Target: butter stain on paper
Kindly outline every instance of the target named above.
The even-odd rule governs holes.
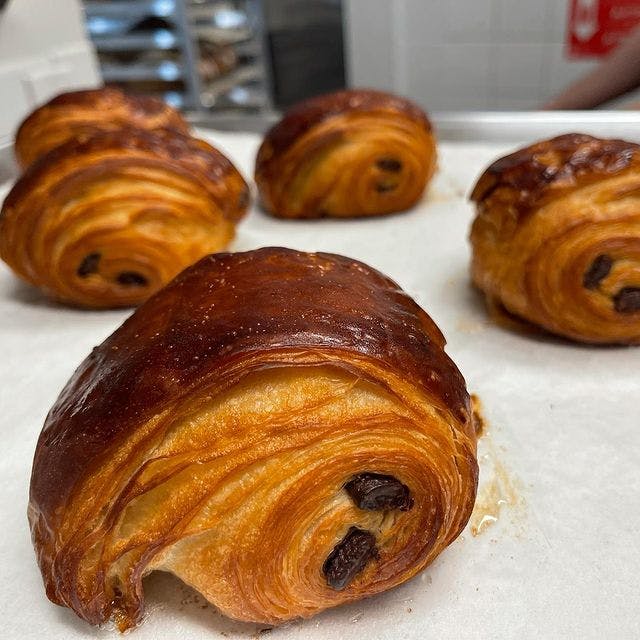
[[[473,408],[476,419],[481,422],[482,426],[478,441],[480,473],[479,487],[474,508],[469,523],[471,534],[475,537],[479,536],[508,513],[511,521],[515,523],[525,517],[525,502],[517,489],[518,481],[501,460],[501,456],[492,440],[488,429],[486,420],[482,417],[481,406],[477,396],[472,396]]]

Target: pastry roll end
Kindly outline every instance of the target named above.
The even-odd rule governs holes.
[[[352,217],[388,214],[408,209],[418,201],[436,168],[436,141],[431,125],[425,113],[416,105],[401,97],[378,91],[353,89],[319,96],[302,102],[288,111],[280,122],[267,133],[258,152],[255,171],[255,177],[264,207],[275,216],[287,218]]]
[[[28,167],[4,201],[0,215],[0,256],[19,277],[62,302],[89,308],[125,307],[139,304],[164,285],[183,269],[208,253],[224,249],[234,237],[236,225],[246,211],[249,200],[249,188],[237,169],[222,153],[204,141],[170,130],[149,131],[123,127],[116,131],[96,133],[85,139],[72,139],[49,152]]]
[[[444,352],[444,338],[428,315],[391,280],[360,262],[336,255],[270,248],[244,253],[211,255],[191,267],[143,305],[79,367],[48,416],[36,450],[32,476],[29,515],[34,543],[49,597],[94,624],[114,616],[124,628],[140,622],[144,608],[142,577],[154,570],[170,571],[192,586],[223,613],[240,620],[277,624],[391,589],[426,568],[460,533],[472,512],[477,486],[476,435],[464,378]]]
[[[582,342],[640,344],[640,145],[620,140],[605,140],[581,134],[568,134],[537,143],[496,161],[480,177],[471,196],[478,210],[471,232],[473,280],[489,299],[502,305],[509,312],[558,335]]]

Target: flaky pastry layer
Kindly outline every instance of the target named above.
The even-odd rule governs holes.
[[[15,152],[18,163],[23,169],[56,147],[72,139],[85,139],[94,135],[98,132],[116,131],[122,127],[134,127],[147,130],[162,129],[170,129],[187,134],[189,130],[189,125],[179,112],[158,98],[129,95],[116,88],[101,88],[63,93],[33,111],[21,124],[16,133]]]
[[[380,215],[408,209],[418,201],[435,170],[436,162],[436,146],[435,137],[425,113],[417,106],[403,98],[382,92],[369,90],[346,90],[313,98],[294,106],[266,135],[257,155],[255,175],[263,205],[275,216],[289,218],[344,217]]]
[[[497,161],[480,177],[472,195],[478,211],[471,232],[473,280],[486,296],[516,315],[559,335],[582,342],[635,344],[640,342],[640,154],[638,145],[620,140],[604,140],[580,134],[568,134],[550,140],[542,141]]]
[[[168,130],[144,131],[139,129],[124,128],[111,132],[100,132],[86,140],[73,139],[51,151],[30,166],[14,186],[4,202],[0,216],[0,256],[18,276],[61,301],[85,307],[102,308],[136,305],[150,296],[183,269],[208,253],[225,248],[234,235],[235,225],[245,212],[249,201],[248,186],[233,164],[221,153],[206,142]]]
[[[218,254],[202,259],[146,303],[82,363],[49,414],[34,458],[29,511],[34,543],[49,597],[94,624],[114,617],[123,629],[139,622],[144,612],[142,577],[153,570],[170,571],[194,587],[225,614],[238,619],[276,624],[389,589],[421,571],[461,532],[472,510],[477,486],[476,436],[464,379],[443,350],[444,339],[429,317],[391,281],[360,262],[329,254],[306,254],[283,249],[263,249],[242,254]]]

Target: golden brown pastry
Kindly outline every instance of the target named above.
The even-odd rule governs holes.
[[[264,207],[275,216],[287,218],[350,217],[380,215],[404,210],[417,203],[434,171],[436,164],[436,142],[430,123],[425,113],[416,105],[401,97],[373,90],[346,90],[309,99],[292,108],[266,135],[257,155],[255,177]]]
[[[206,142],[171,131],[148,132],[136,129],[123,129],[113,132],[101,132],[88,139],[74,139],[54,149],[29,167],[7,196],[0,214],[0,257],[22,278],[58,300],[86,307],[118,307],[138,304],[203,255],[224,248],[233,237],[235,225],[245,212],[249,197],[247,184],[230,161]]]
[[[620,140],[604,140],[581,134],[569,134],[537,143],[498,160],[488,168],[478,181],[471,197],[477,206],[477,216],[472,226],[471,241],[473,249],[472,278],[490,300],[500,303],[508,311],[561,336],[589,343],[640,343],[640,145]]]
[[[392,281],[362,263],[337,255],[268,248],[245,253],[207,255],[148,301],[81,364],[49,414],[37,446],[32,473],[29,514],[35,548],[49,597],[95,625],[114,616],[122,629],[140,622],[144,609],[142,577],[155,569],[173,572],[231,618],[275,624],[386,590],[422,571],[461,532],[472,510],[477,486],[476,436],[464,379],[443,350],[445,339],[428,315]]]
[[[25,168],[35,160],[62,143],[74,138],[85,138],[94,134],[98,131],[113,131],[125,126],[131,126],[147,130],[162,128],[173,129],[185,133],[189,133],[189,126],[179,112],[158,98],[128,95],[115,88],[102,88],[64,93],[54,98],[31,113],[21,124],[16,134],[15,153],[20,167]]]

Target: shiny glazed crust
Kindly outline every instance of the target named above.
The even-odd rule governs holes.
[[[510,312],[561,336],[588,343],[640,343],[640,145],[620,140],[604,140],[581,134],[568,134],[537,143],[496,161],[480,177],[471,196],[477,207],[477,215],[471,230],[473,280],[488,298],[501,304]]]
[[[275,216],[289,218],[350,217],[386,214],[407,209],[418,202],[436,167],[436,142],[427,116],[420,108],[404,98],[373,90],[345,90],[304,101],[291,109],[266,135],[257,155],[255,177],[264,207]]]
[[[139,304],[186,267],[208,253],[225,248],[234,235],[235,224],[245,213],[249,198],[248,186],[230,161],[206,142],[168,130],[145,131],[123,128],[113,132],[99,132],[89,139],[73,139],[51,151],[28,168],[5,199],[0,216],[0,257],[22,278],[58,300],[86,307],[115,307]]]
[[[28,512],[35,548],[49,598],[94,624],[114,617],[122,629],[137,624],[143,615],[142,576],[156,569],[171,571],[194,587],[225,614],[238,619],[275,624],[390,589],[423,569],[462,531],[472,510],[477,486],[476,436],[464,379],[443,350],[444,338],[432,320],[394,282],[360,262],[336,255],[269,248],[249,252],[206,256],[150,299],[81,364],[49,413],[35,452]],[[324,561],[354,527],[375,534],[376,551],[345,589],[331,588]],[[379,511],[360,509],[343,487],[356,475],[362,473],[392,474],[409,492],[400,509]]]
[[[78,138],[83,139],[94,134],[98,131],[114,131],[124,126],[129,126],[149,130],[161,128],[172,129],[184,133],[189,133],[189,126],[179,112],[158,98],[128,95],[115,88],[101,88],[63,93],[35,110],[22,122],[16,133],[15,152],[18,163],[24,169],[37,159],[66,141]]]

